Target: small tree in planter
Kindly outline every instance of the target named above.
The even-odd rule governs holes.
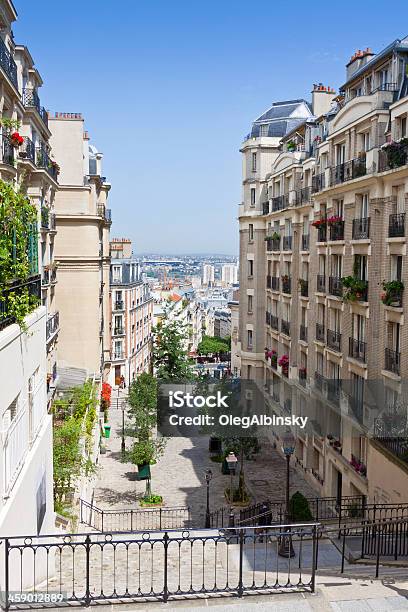
[[[308,501],[304,495],[298,491],[293,494],[290,500],[289,507],[290,519],[295,522],[309,521],[313,520],[313,516],[311,511],[309,505]]]

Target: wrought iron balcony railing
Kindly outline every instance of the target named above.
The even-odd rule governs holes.
[[[4,71],[16,89],[17,91],[18,89],[17,70],[17,66],[15,62],[5,44],[2,38],[0,38],[0,66]]]
[[[121,300],[117,300],[114,304],[114,310],[123,310],[124,308],[124,302]]]
[[[15,322],[15,317],[8,315],[10,296],[13,294],[18,295],[22,295],[28,291],[28,295],[33,298],[35,298],[40,304],[41,296],[41,277],[37,275],[30,278],[25,282],[17,281],[2,289],[2,298],[0,301],[0,330],[4,329],[9,325]]]
[[[359,361],[366,362],[366,342],[361,340],[350,337],[349,340],[349,356]]]
[[[332,349],[336,351],[341,352],[341,333],[328,329],[327,332],[327,346]]]
[[[279,318],[275,315],[271,314],[270,319],[270,325],[272,329],[278,330],[279,328]]]
[[[395,214],[390,214],[389,219],[389,226],[388,237],[405,237],[405,213],[397,213]]]
[[[384,149],[379,149],[378,167],[378,171],[382,172],[404,166],[408,163],[408,147],[406,144],[394,143],[388,147]]]
[[[118,327],[114,327],[114,335],[124,335],[124,328],[121,326],[116,326]]]
[[[295,203],[297,206],[309,203],[311,199],[312,190],[310,186],[308,186],[296,191]]]
[[[385,350],[385,370],[389,371],[397,375],[400,375],[400,370],[401,356],[400,352],[387,348]]]
[[[58,177],[58,169],[55,163],[50,157],[44,146],[36,147],[36,159],[35,163],[37,167],[44,169],[56,182]]]
[[[325,342],[325,327],[323,323],[316,322],[316,340],[321,342]]]
[[[23,105],[27,108],[35,108],[37,111],[44,124],[48,127],[48,114],[44,107],[40,103],[40,99],[37,90],[32,88],[24,88],[22,95],[22,101]]]
[[[324,189],[325,187],[325,173],[321,173],[312,177],[312,193],[316,193]]]
[[[275,251],[280,251],[280,238],[272,239],[274,238],[267,238],[266,242],[267,244],[267,250],[268,252]]]
[[[340,220],[330,224],[329,226],[330,234],[330,241],[335,241],[344,240],[344,221]]]
[[[330,182],[331,186],[333,186],[366,175],[367,170],[366,167],[366,161],[365,157],[361,157],[363,158],[358,158],[342,163],[330,168]]]
[[[336,276],[330,276],[329,279],[329,294],[334,296],[341,297],[343,294],[343,287],[342,282],[340,277]]]
[[[272,198],[272,210],[273,212],[281,210],[288,207],[289,205],[289,197],[287,193],[286,195],[282,195]]]
[[[27,160],[31,161],[35,166],[36,162],[36,157],[35,146],[32,140],[28,137],[23,137],[24,141],[22,145],[18,149],[18,157],[23,160]]]
[[[353,219],[352,228],[352,237],[354,240],[365,239],[369,239],[370,221],[370,216],[365,218],[359,218]]]
[[[327,240],[327,226],[325,225],[321,225],[317,228],[318,230],[317,242],[326,242]]]
[[[321,274],[318,274],[316,278],[316,291],[321,293],[325,293],[326,291],[326,276]]]
[[[281,320],[281,332],[288,336],[290,336],[290,322],[285,320]]]

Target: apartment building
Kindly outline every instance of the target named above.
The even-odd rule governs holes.
[[[355,53],[346,66],[346,78],[337,95],[332,88],[319,84],[313,87],[311,104],[304,102],[295,125],[281,125],[278,138],[271,125],[274,109],[288,105],[280,102],[255,122],[242,147],[244,159],[244,201],[240,213],[241,270],[240,335],[242,346],[242,376],[258,380],[274,404],[309,414],[314,432],[298,434],[296,460],[318,492],[324,496],[365,495],[372,501],[392,502],[405,501],[408,481],[407,413],[403,382],[407,375],[404,357],[408,338],[404,318],[406,306],[403,292],[408,273],[404,261],[406,245],[405,212],[408,191],[407,134],[408,88],[407,77],[408,39],[396,40],[376,55],[369,48]]]
[[[222,266],[221,273],[221,281],[222,285],[227,287],[238,283],[238,266],[234,264],[226,264]]]
[[[143,281],[142,272],[139,262],[133,257],[131,240],[124,238],[114,238],[110,244],[111,260],[110,283],[111,306],[110,313],[110,330],[112,340],[110,358],[111,368],[109,382],[113,385],[119,385],[123,376],[127,386],[139,373],[151,371],[153,310],[153,299],[148,284]]]
[[[63,370],[72,367],[82,368],[89,374],[108,375],[110,364],[109,358],[111,347],[110,330],[107,322],[110,318],[109,284],[110,272],[109,237],[111,222],[111,212],[107,205],[110,186],[102,172],[102,155],[90,142],[89,134],[84,130],[84,119],[80,113],[65,113],[57,112],[48,120],[52,135],[50,141],[60,166],[59,189],[55,199],[55,209],[58,232],[55,242],[54,258],[58,263],[58,290],[56,298],[57,307],[64,324],[59,334],[58,353],[59,364]]]
[[[204,264],[203,267],[202,284],[205,285],[210,285],[214,284],[215,280],[215,267],[212,265],[208,264]]]
[[[55,283],[54,252],[55,229],[53,211],[57,183],[58,167],[49,144],[50,135],[47,113],[41,105],[38,90],[43,83],[26,46],[15,44],[11,26],[18,16],[10,0],[1,0],[0,5],[0,97],[1,119],[0,179],[12,187],[13,192],[22,191],[38,213],[36,221],[23,221],[18,230],[3,208],[8,197],[3,197],[0,209],[0,244],[7,250],[9,232],[13,233],[11,260],[10,266],[5,265],[3,251],[1,271],[0,338],[0,535],[48,533],[54,524],[53,498],[52,431],[52,417],[47,411],[56,375],[56,361],[55,348],[58,337],[58,317],[55,307]],[[20,304],[26,315],[20,326],[16,321],[14,304]],[[18,218],[21,208],[16,204],[14,219]]]

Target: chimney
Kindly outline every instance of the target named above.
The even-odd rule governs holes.
[[[325,86],[321,83],[317,84],[313,84],[312,95],[312,111],[315,116],[318,117],[328,112],[330,108],[332,100],[336,97],[336,92],[332,87]]]
[[[367,49],[361,50],[362,49],[357,50],[351,58],[346,66],[347,79],[350,79],[355,72],[361,67],[368,63],[369,60],[375,55],[370,47],[365,48]]]

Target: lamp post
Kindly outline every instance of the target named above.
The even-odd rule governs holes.
[[[234,517],[232,508],[233,498],[233,477],[235,474],[236,467],[238,460],[234,452],[230,452],[226,458],[227,466],[228,464],[228,469],[230,476],[230,487],[229,494],[230,506],[229,523],[229,527],[234,527]]]
[[[282,436],[282,449],[286,459],[286,488],[285,521],[288,525],[290,521],[290,502],[289,498],[290,482],[290,458],[294,451],[296,440],[290,429]],[[289,526],[287,529],[287,535],[282,536],[281,539],[278,552],[279,555],[286,558],[296,556],[293,548],[292,539]]]
[[[210,469],[206,471],[205,476],[206,483],[207,489],[206,510],[205,528],[210,528],[211,526],[210,510],[209,505],[209,488],[210,482],[212,478],[212,472]]]

